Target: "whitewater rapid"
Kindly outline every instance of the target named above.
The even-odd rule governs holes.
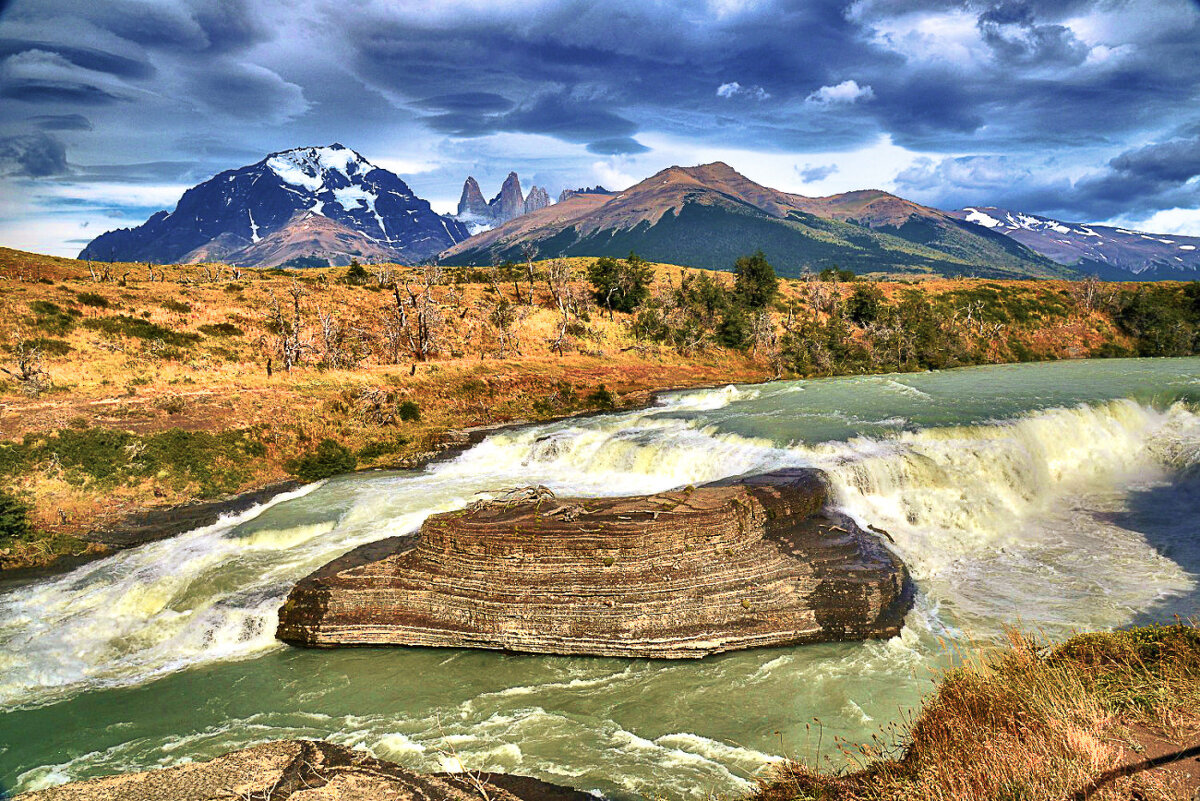
[[[868,701],[880,675],[911,688],[939,638],[988,639],[1014,623],[1052,634],[1133,623],[1149,610],[1188,612],[1198,596],[1196,575],[1128,520],[1131,501],[1166,491],[1200,466],[1200,416],[1189,400],[1121,397],[1059,403],[1072,397],[1039,390],[1036,403],[995,404],[995,418],[972,409],[963,423],[929,425],[919,415],[943,416],[937,376],[924,378],[890,377],[729,388],[674,394],[654,408],[499,432],[459,456],[421,471],[360,474],[309,486],[211,526],[119,554],[0,595],[0,708],[36,710],[124,687],[151,689],[163,677],[287,653],[273,638],[277,610],[294,581],[358,544],[413,531],[431,513],[458,508],[485,493],[516,485],[545,484],[559,494],[608,495],[643,493],[784,467],[812,465],[828,475],[833,503],[861,524],[886,530],[916,579],[920,596],[902,637],[890,642],[797,649],[680,667],[546,658],[504,662],[507,670],[545,673],[468,692],[433,716],[416,701],[404,713],[336,715],[327,697],[321,711],[273,723],[271,715],[234,716],[188,736],[131,738],[21,775],[26,790],[90,771],[167,763],[205,745],[283,736],[323,736],[425,769],[436,769],[445,755],[430,743],[450,739],[480,767],[588,783],[601,765],[618,766],[628,792],[651,791],[654,777],[671,762],[681,786],[744,787],[747,777],[776,757],[758,732],[756,748],[696,732],[704,727],[683,718],[659,731],[571,711],[571,698],[639,698],[669,678],[679,704],[693,694],[699,707],[713,681],[767,698],[787,694],[799,709],[820,708],[854,733],[878,724],[888,705]],[[473,680],[495,656],[406,652],[405,660]],[[381,664],[361,653],[318,655],[332,671]],[[540,751],[560,740],[573,742],[568,756]]]

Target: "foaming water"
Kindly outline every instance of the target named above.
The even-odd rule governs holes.
[[[938,638],[989,638],[1015,622],[1057,633],[1200,613],[1200,548],[1185,521],[1200,511],[1200,427],[1200,360],[1186,359],[1071,363],[721,388],[669,395],[657,408],[500,432],[453,460],[419,472],[359,474],[314,485],[209,527],[133,550],[0,595],[0,757],[0,781],[28,790],[78,777],[204,758],[254,742],[290,736],[326,737],[428,771],[459,761],[471,768],[519,772],[607,793],[683,798],[744,791],[754,774],[782,754],[806,756],[835,735],[860,741],[915,704],[946,657]],[[293,581],[358,544],[415,530],[429,514],[462,506],[483,493],[522,484],[544,483],[560,494],[628,495],[794,465],[813,465],[828,473],[835,503],[861,523],[887,531],[916,577],[920,596],[902,636],[891,641],[744,652],[688,664],[407,649],[317,652],[284,648],[272,639],[278,608]],[[821,718],[822,738],[813,743],[813,717]]]

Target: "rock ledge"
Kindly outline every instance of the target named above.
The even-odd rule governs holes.
[[[591,499],[548,498],[535,503],[493,503],[430,517],[417,535],[389,539],[358,548],[297,583],[281,610],[277,637],[292,644],[315,647],[390,645],[487,648],[530,653],[691,659],[751,647],[896,636],[912,603],[913,587],[904,564],[874,536],[824,510],[825,487],[817,471],[797,469],[639,497]]]

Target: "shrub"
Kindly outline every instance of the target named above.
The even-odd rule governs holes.
[[[738,258],[735,263],[735,273],[734,298],[742,306],[752,309],[766,308],[774,301],[778,293],[778,279],[774,270],[767,260],[763,252],[759,250],[752,255]]]
[[[858,286],[847,301],[846,307],[847,317],[859,326],[876,321],[879,317],[881,309],[884,303],[882,292],[875,286],[864,284]]]
[[[28,507],[18,498],[0,489],[0,545],[4,545],[16,540],[25,539],[33,532],[28,517]]]
[[[654,273],[649,264],[631,252],[627,259],[620,261],[607,257],[598,259],[588,267],[588,278],[593,287],[595,301],[611,311],[631,312],[643,303],[649,295],[649,288]]]
[[[309,483],[352,471],[357,467],[357,460],[354,454],[341,444],[331,439],[323,439],[314,450],[288,462],[284,467],[303,481]]]
[[[199,340],[199,334],[177,331],[146,320],[124,315],[92,318],[84,321],[83,326],[112,335],[122,335],[147,340],[161,340],[163,344],[178,347],[185,347]]]
[[[587,400],[590,405],[601,410],[611,410],[616,408],[616,398],[607,388],[603,383],[595,391],[587,396]]]
[[[200,332],[208,336],[219,337],[229,337],[240,336],[244,334],[243,330],[234,324],[226,322],[203,325],[199,327]]]
[[[352,260],[350,265],[345,275],[345,283],[353,285],[360,285],[368,282],[370,277],[364,267],[355,260]]]
[[[400,420],[414,422],[420,420],[420,410],[418,404],[411,400],[405,400],[398,405],[397,414]]]
[[[111,304],[104,296],[91,292],[82,292],[77,295],[77,301],[86,306],[101,308],[108,308]]]
[[[65,356],[73,350],[71,346],[64,340],[44,337],[39,337],[30,344],[39,349],[46,355],[51,356]]]
[[[182,314],[190,313],[193,308],[189,303],[172,299],[168,299],[161,304],[161,307],[169,311]]]
[[[381,440],[369,443],[358,450],[357,455],[358,459],[368,461],[376,459],[382,456],[393,454],[402,449],[408,442],[406,437],[398,435],[390,439]]]
[[[64,310],[54,303],[47,301],[35,301],[28,304],[35,315],[32,325],[36,328],[50,335],[59,337],[69,334],[73,329],[79,312],[75,310]]]

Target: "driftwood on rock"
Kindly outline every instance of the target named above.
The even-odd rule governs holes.
[[[528,501],[494,502],[428,518],[418,535],[395,538],[356,549],[300,581],[281,610],[277,637],[289,643],[308,646],[400,645],[489,648],[520,652],[684,659],[757,646],[890,637],[898,634],[912,601],[912,586],[905,566],[874,536],[824,512],[825,488],[816,471],[791,470],[647,496],[597,499],[559,498],[533,492]]]

